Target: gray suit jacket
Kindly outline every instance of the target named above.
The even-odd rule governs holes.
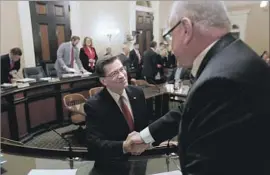
[[[57,51],[57,59],[55,63],[55,68],[57,72],[58,76],[60,76],[65,73],[67,73],[67,68],[70,68],[71,66],[70,62],[71,60],[71,42],[65,42],[60,45]],[[79,69],[81,70],[83,69],[82,64],[79,58],[79,49],[76,47],[75,46],[74,53],[74,59]]]

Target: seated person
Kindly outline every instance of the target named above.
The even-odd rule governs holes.
[[[190,78],[191,69],[187,68],[182,68],[184,67],[177,66],[173,71],[171,75],[168,80],[168,83],[173,84],[177,82],[179,83],[182,80],[189,80]]]
[[[79,44],[80,38],[77,36],[72,36],[71,39],[71,41],[69,42],[62,43],[59,47],[57,51],[57,58],[55,64],[55,68],[57,72],[58,77],[60,77],[63,75],[61,74],[72,73],[84,73],[88,72],[83,68],[81,61],[79,57],[79,50],[77,47],[78,42]],[[75,61],[77,65],[80,71],[80,72],[74,69],[74,67]]]
[[[147,112],[145,96],[142,89],[128,85],[127,77],[127,73],[118,57],[104,57],[106,58],[99,59],[96,65],[96,74],[100,77],[100,81],[104,87],[99,93],[89,98],[84,107],[86,114],[86,128],[87,144],[89,156],[94,157],[95,161],[94,169],[92,170],[91,174],[129,174],[131,164],[127,160],[127,152],[130,152],[126,148],[126,143],[125,141],[129,134],[133,132],[142,130],[149,122]],[[135,169],[136,173],[134,174],[145,174],[146,162],[139,161],[138,163],[142,164],[140,169]],[[115,160],[115,157],[120,159]]]
[[[1,84],[6,83],[11,83],[11,79],[15,77],[20,68],[20,60],[22,53],[21,49],[19,48],[14,48],[10,50],[10,53],[6,54],[1,56]]]

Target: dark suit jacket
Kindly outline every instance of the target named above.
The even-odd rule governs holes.
[[[89,59],[84,50],[84,48],[81,48],[80,51],[79,56],[83,66],[85,70],[90,71],[88,72],[93,72],[96,70],[92,69],[91,68],[89,65]],[[96,56],[95,57],[96,63],[98,59],[98,58],[95,48],[93,48],[94,51]]]
[[[179,130],[179,154],[183,175],[248,175],[265,175],[270,174],[269,170],[270,164],[269,126],[270,120],[270,71],[264,61],[250,48],[240,40],[235,40],[231,34],[228,34],[223,37],[209,50],[202,63],[196,76],[196,80],[191,89],[184,105],[179,110],[170,112],[148,127],[155,140],[164,140],[174,136]]]
[[[20,68],[20,60],[15,62],[14,65],[15,66],[11,69],[10,65],[10,61],[9,54],[5,54],[7,55],[2,55],[1,58],[1,84],[4,83],[10,83],[9,80],[9,78],[13,78],[9,75],[9,72],[13,70],[17,70],[17,72]]]
[[[169,51],[168,52],[168,57],[163,58],[163,63],[162,63],[165,68],[174,68],[176,65],[176,60],[174,55]]]
[[[190,76],[191,70],[187,68],[182,68],[181,72],[180,75],[181,73],[180,78],[182,80],[189,80],[190,78]],[[177,68],[174,68],[172,73],[168,80],[170,84],[171,83],[174,83],[175,79],[174,81],[175,75]]]
[[[131,63],[129,58],[125,55],[122,53],[118,55],[119,60],[122,62],[123,66],[126,66],[127,70],[129,70],[130,66]]]
[[[150,48],[150,49],[144,52],[143,61],[143,66],[142,75],[146,77],[154,79],[154,78],[158,72],[160,70],[157,68],[157,64],[162,64],[161,60],[161,56],[155,52]]]
[[[84,107],[87,116],[86,118],[87,144],[89,156],[95,159],[95,167],[99,169],[105,169],[117,172],[120,170],[128,170],[130,165],[126,162],[127,160],[127,155],[123,154],[123,147],[122,149],[123,142],[127,137],[129,133],[129,128],[125,119],[120,109],[112,97],[109,93],[105,87],[101,92],[92,97],[89,98]],[[135,131],[139,131],[138,132],[148,125],[149,121],[148,119],[147,112],[145,97],[143,92],[140,88],[132,86],[128,86],[126,89],[127,96],[128,95],[133,114],[135,127]],[[111,158],[118,158],[119,161],[115,161],[113,162]],[[118,163],[123,161],[123,164]]]
[[[132,51],[131,49],[129,56],[131,64],[133,64],[133,65],[137,70],[140,69],[142,64],[142,59],[140,65],[139,63],[139,59],[134,49]]]

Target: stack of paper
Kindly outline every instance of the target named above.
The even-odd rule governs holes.
[[[52,170],[38,169],[34,169],[32,170],[27,174],[30,175],[76,175],[77,169],[70,169],[56,170]]]
[[[152,174],[155,175],[182,175],[181,171],[177,170],[177,171],[166,172],[157,174]]]

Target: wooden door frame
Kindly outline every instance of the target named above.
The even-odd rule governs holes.
[[[50,61],[45,61],[42,59],[41,38],[35,36],[40,36],[40,33],[38,25],[43,23],[46,24],[48,19],[46,18],[55,18],[55,16],[50,15],[43,19],[35,13],[32,10],[36,8],[36,1],[29,1],[29,5],[32,24],[32,31],[34,47],[35,62],[37,66],[42,64],[42,62],[55,62],[55,61],[57,57],[56,52],[58,47],[58,43],[55,28],[56,30],[56,26],[60,24],[64,24],[68,26],[65,27],[65,41],[69,41],[70,39],[71,31],[70,10],[70,6],[69,1],[54,1],[53,0],[54,6],[58,4],[62,6],[64,2],[64,8],[67,6],[68,9],[64,9],[65,16],[63,20],[62,19],[52,20],[50,21],[53,21],[52,25],[48,25],[48,33],[49,43],[50,57]],[[51,2],[53,1],[38,1],[38,2],[42,4],[46,4]],[[68,24],[66,20],[67,19],[69,20]],[[49,11],[48,13],[53,13]],[[50,10],[50,8],[47,9]],[[39,22],[34,22],[37,21]]]

